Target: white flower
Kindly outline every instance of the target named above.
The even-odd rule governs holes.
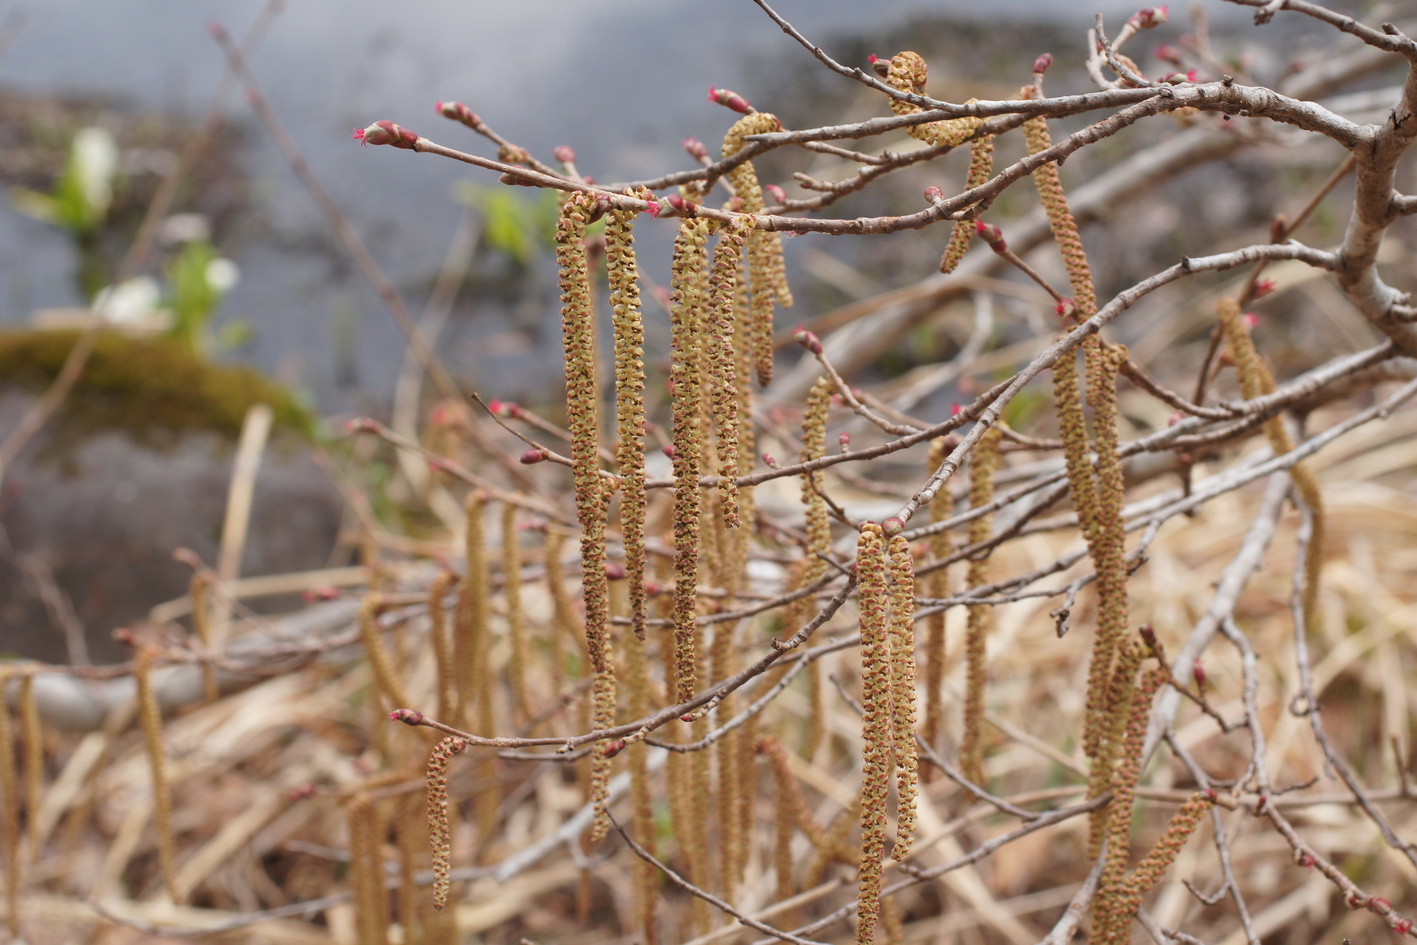
[[[78,180],[88,205],[101,215],[109,208],[113,198],[112,184],[118,170],[119,150],[113,135],[105,129],[87,126],[76,133],[72,147],[72,157]]]
[[[157,312],[161,294],[159,284],[149,276],[140,276],[99,291],[91,308],[105,321],[112,324],[131,324],[148,320]]]
[[[205,268],[205,278],[211,289],[219,295],[223,295],[230,291],[238,282],[240,274],[237,265],[230,259],[219,257],[210,261]]]

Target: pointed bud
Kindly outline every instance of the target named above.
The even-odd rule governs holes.
[[[625,741],[622,739],[617,739],[605,743],[601,750],[602,757],[607,758],[612,758],[619,754],[625,747]]]
[[[378,121],[363,129],[356,129],[351,137],[360,141],[362,145],[388,145],[402,149],[414,150],[415,144],[419,137],[416,133],[391,121]]]
[[[800,345],[808,350],[815,355],[821,355],[823,352],[823,347],[817,335],[799,324],[793,333],[794,340]]]
[[[779,204],[786,203],[787,197],[784,191],[780,186],[773,184],[767,184],[763,189]]]
[[[700,206],[696,203],[688,200],[677,194],[672,194],[665,197],[665,202],[669,204],[677,213],[687,217],[696,217]]]
[[[1208,677],[1201,659],[1197,658],[1194,662],[1193,667],[1193,674],[1198,690],[1204,694]]]
[[[416,726],[421,725],[425,717],[420,711],[405,708],[401,708],[391,711],[387,716],[392,720],[399,721],[411,726]]]
[[[1033,75],[1043,75],[1051,65],[1053,58],[1051,53],[1045,52],[1036,58],[1032,68]]]
[[[761,455],[762,460],[769,468],[774,469],[780,468],[780,465],[774,455],[766,452]]]
[[[1007,241],[1003,238],[1001,230],[996,226],[987,224],[981,220],[976,222],[976,233],[985,240],[993,251],[1000,254],[1008,250]]]
[[[873,54],[868,57],[872,69],[883,79],[889,77],[890,60],[882,59]]]
[[[1259,299],[1273,292],[1276,288],[1276,283],[1274,279],[1265,278],[1256,280],[1252,292],[1252,299]]]
[[[1150,29],[1165,23],[1169,20],[1168,5],[1164,5],[1157,7],[1145,7],[1141,9],[1130,18],[1128,22],[1134,29]]]
[[[549,453],[544,449],[538,449],[535,448],[524,451],[519,457],[519,463],[526,465],[531,465],[543,462],[549,459]]]
[[[708,101],[719,104],[736,112],[747,114],[754,110],[747,100],[738,94],[727,89],[720,89],[710,86],[708,94]]]
[[[479,116],[462,103],[458,102],[445,102],[439,101],[436,106],[436,111],[444,117],[458,121],[468,127],[475,128],[482,123]]]

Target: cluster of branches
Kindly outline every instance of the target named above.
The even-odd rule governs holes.
[[[1062,945],[1087,921],[1097,942],[1127,943],[1137,921],[1159,942],[1197,941],[1188,931],[1160,926],[1143,905],[1194,832],[1209,823],[1216,860],[1199,902],[1229,901],[1246,940],[1259,942],[1245,883],[1232,867],[1232,817],[1262,818],[1302,865],[1318,869],[1347,904],[1410,936],[1414,918],[1351,879],[1301,834],[1269,769],[1257,652],[1235,611],[1289,504],[1301,512],[1291,604],[1299,689],[1291,694],[1326,761],[1393,851],[1417,869],[1417,855],[1327,737],[1308,653],[1318,634],[1326,514],[1310,457],[1417,395],[1417,307],[1378,273],[1378,252],[1392,223],[1417,207],[1393,182],[1417,129],[1417,44],[1389,23],[1377,30],[1303,0],[1236,0],[1265,21],[1284,8],[1360,38],[1360,51],[1291,76],[1283,93],[1217,71],[1203,46],[1189,48],[1197,68],[1152,80],[1121,48],[1165,20],[1165,8],[1141,10],[1110,38],[1100,17],[1085,49],[1095,93],[1048,96],[1043,55],[1016,99],[949,103],[925,95],[926,61],[907,51],[856,69],[837,62],[761,1],[762,10],[824,65],[878,94],[893,116],[795,131],[727,89],[709,96],[739,114],[717,156],[688,141],[696,167],[650,180],[602,185],[581,174],[568,147],[545,164],[457,102],[437,110],[498,145],[496,159],[452,149],[388,120],[356,132],[364,143],[441,155],[563,194],[557,237],[566,375],[565,421],[511,403],[478,401],[486,416],[447,409],[419,441],[368,419],[351,428],[428,463],[421,486],[461,534],[461,566],[395,567],[366,517],[368,592],[323,606],[324,629],[217,644],[205,624],[223,583],[195,562],[192,646],[141,645],[134,663],[108,672],[135,680],[156,795],[158,869],[174,902],[191,892],[179,885],[156,668],[170,663],[169,685],[188,678],[212,700],[258,668],[286,674],[358,642],[367,661],[371,701],[417,732],[376,735],[382,769],[343,790],[359,940],[382,941],[395,912],[407,940],[452,941],[454,882],[517,875],[564,844],[588,877],[612,828],[636,858],[630,919],[645,942],[709,936],[725,920],[785,942],[813,942],[855,919],[856,940],[901,939],[903,893],[956,877],[1012,841],[1087,821],[1079,884],[1045,941]],[[877,235],[950,223],[934,297],[958,291],[964,275],[1011,267],[1050,295],[1060,328],[1027,362],[944,418],[911,416],[923,393],[892,403],[847,383],[905,316],[885,308],[831,331],[797,330],[801,366],[773,383],[775,307],[790,306],[780,234]],[[1349,154],[1333,177],[1264,242],[1186,258],[1099,299],[1077,222],[1184,166],[1261,141],[1275,124],[1333,140]],[[989,784],[988,643],[998,607],[1051,598],[1059,645],[1088,665],[1072,740],[1083,750],[1078,781],[1061,794],[1006,796]],[[1191,631],[1140,626],[1131,583],[1164,526],[1256,482],[1265,486],[1243,538]],[[1262,270],[1283,260],[1320,270],[1384,340],[1278,380],[1253,339],[1245,307],[1274,287]],[[1110,336],[1161,287],[1238,269],[1247,277],[1215,306],[1211,343],[1185,394]],[[10,726],[0,725],[12,925],[19,914],[21,800],[36,801],[40,717],[71,700],[72,668],[13,667],[30,782],[20,791]],[[670,416],[652,415],[634,229],[677,226],[668,295]],[[496,860],[507,807],[535,772],[571,765],[585,793],[584,807],[543,838]],[[964,188],[929,187],[915,212],[833,219],[822,211],[888,175],[969,149]],[[1128,126],[1165,115],[1186,125],[1176,138],[1068,199],[1058,165]],[[926,868],[920,854],[962,830],[933,822],[926,793],[951,783],[973,811],[1008,818],[1011,828]],[[1316,96],[1391,61],[1405,69],[1383,122],[1359,124],[1316,102]],[[1211,771],[1175,737],[1181,700],[1251,743],[1240,773]],[[860,167],[837,181],[796,175],[809,196],[794,198],[758,182],[755,159],[794,148],[833,156]],[[1315,207],[1351,174],[1353,212],[1337,247],[1311,247],[1292,237]],[[1244,682],[1237,722],[1209,699],[1201,655],[1222,638],[1239,654]],[[859,769],[827,824],[805,799],[803,771]],[[985,219],[999,195],[1028,178],[1039,193],[1040,221],[1002,227]],[[1028,432],[1003,421],[1009,406],[1046,373],[1053,411]],[[1188,773],[1191,791],[1149,793],[1142,774],[1162,744]],[[1164,428],[1129,436],[1118,394],[1159,402],[1174,420]],[[1022,570],[1008,550],[1034,535],[1081,539],[1049,562]],[[870,471],[916,445],[929,453],[924,478],[896,487]],[[1143,836],[1133,809],[1148,795],[1174,808],[1157,836]],[[411,324],[410,345],[444,394],[457,390]],[[1052,243],[1067,285],[1056,284],[1021,254]],[[923,143],[912,150],[838,146],[901,131]],[[927,381],[941,389],[969,372],[973,343]],[[859,737],[840,740],[826,722],[843,707],[860,715]],[[995,140],[1018,130],[1027,155],[996,167]],[[961,656],[946,658],[946,615],[964,611]],[[768,385],[802,417],[796,433],[761,398]],[[1316,431],[1306,422],[1316,408],[1343,400],[1341,418]],[[459,791],[454,756],[470,754],[475,796]],[[828,680],[822,666],[849,651],[860,655],[849,673]],[[800,504],[762,498],[781,479],[800,487]],[[1050,119],[1101,115],[1054,141]],[[682,914],[666,918],[667,885],[694,897]],[[401,854],[397,880],[389,879],[382,848],[391,837]],[[766,441],[797,446],[793,463],[761,452]],[[847,413],[863,444],[827,433]],[[775,818],[771,843],[758,838],[760,806]],[[506,435],[525,442],[519,464],[505,462]],[[749,876],[774,877],[774,896],[752,893]],[[603,259],[610,293],[601,307],[594,276]],[[958,662],[964,690],[952,699],[945,678]],[[669,458],[668,476],[647,453],[656,440]],[[265,911],[225,923],[227,929],[275,916]]]

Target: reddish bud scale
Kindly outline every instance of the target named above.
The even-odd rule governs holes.
[[[770,468],[774,469],[779,468],[779,464],[776,458],[772,454],[764,452],[761,457],[764,463]]]
[[[1272,279],[1265,278],[1256,280],[1252,292],[1252,298],[1257,299],[1261,298],[1273,292],[1277,288],[1277,283]]]
[[[753,111],[752,106],[740,95],[727,89],[720,89],[710,86],[708,94],[708,101],[721,105],[739,113],[747,114]]]
[[[365,128],[355,130],[351,137],[360,141],[362,146],[375,145],[387,145],[401,149],[414,150],[419,136],[414,132],[391,121],[380,120]]]
[[[681,195],[674,194],[666,197],[665,201],[678,213],[688,217],[695,217],[699,209],[699,205],[691,201],[684,199]]]
[[[851,441],[851,436],[849,432],[843,432],[839,434],[838,439],[839,444],[842,450],[845,451],[849,449]]]
[[[931,185],[924,190],[924,198],[929,202],[933,203],[944,199],[944,192],[939,186]]]
[[[882,530],[886,537],[893,537],[900,534],[904,529],[904,522],[899,518],[894,516],[884,520],[881,524]]]
[[[616,563],[611,563],[606,565],[605,570],[607,579],[612,580],[623,580],[626,576],[626,571],[623,565]]]
[[[1043,75],[1051,65],[1053,58],[1051,53],[1046,52],[1037,57],[1031,71],[1036,75]]]
[[[436,106],[437,112],[447,118],[458,121],[468,127],[475,127],[481,123],[480,117],[461,102],[443,102],[439,101]]]
[[[779,204],[785,203],[787,199],[785,192],[780,186],[773,184],[766,184],[763,189]]]
[[[817,335],[799,325],[793,334],[794,340],[800,345],[808,350],[815,355],[819,355],[823,353],[823,347]]]
[[[543,449],[530,449],[523,452],[518,459],[520,463],[526,465],[530,465],[546,461],[549,457],[549,453]]]
[[[564,164],[573,164],[576,160],[576,153],[573,148],[566,146],[558,146],[553,149],[553,155],[556,160]]]
[[[419,711],[405,708],[401,708],[391,711],[387,716],[392,720],[399,721],[411,726],[416,726],[421,725],[424,720],[424,714]]]
[[[687,153],[696,160],[707,160],[710,156],[707,148],[702,141],[695,138],[686,138],[680,143]]]
[[[999,227],[985,223],[981,220],[976,223],[976,231],[980,237],[984,239],[995,253],[1001,254],[1007,251],[1008,247]]]
[[[1076,308],[1075,304],[1072,298],[1064,298],[1057,303],[1054,308],[1055,315],[1061,318],[1065,318],[1069,317],[1075,312]]]
[[[1208,678],[1201,659],[1195,659],[1193,667],[1193,675],[1198,687],[1203,691]]]

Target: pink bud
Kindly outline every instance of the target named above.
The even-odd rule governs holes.
[[[803,326],[799,324],[792,334],[795,341],[815,355],[822,355],[823,349],[820,340],[813,332],[806,330]]]
[[[772,454],[764,452],[761,456],[764,463],[770,468],[775,469],[779,468],[779,464],[775,457]]]
[[[673,444],[667,444],[661,449],[664,455],[671,460],[675,458],[676,451]]]
[[[688,154],[695,159],[700,161],[709,159],[709,153],[707,148],[702,141],[692,137],[682,140],[681,145]]]
[[[1252,295],[1252,299],[1259,299],[1273,292],[1277,285],[1274,279],[1265,278],[1256,280],[1253,288]]]
[[[654,217],[658,217],[661,211],[661,207],[658,201],[651,199],[646,202],[645,212]]]
[[[1041,75],[1045,73],[1052,63],[1053,58],[1051,53],[1045,52],[1036,58],[1031,71],[1036,75]]]
[[[1245,312],[1242,317],[1244,323],[1247,328],[1253,330],[1259,323],[1259,318],[1257,314],[1253,312]]]
[[[1150,29],[1165,23],[1169,20],[1168,6],[1163,5],[1158,7],[1144,7],[1131,17],[1128,22],[1135,29]]]
[[[392,720],[399,721],[411,726],[419,726],[424,720],[424,715],[419,711],[405,708],[402,708],[391,711],[387,716]]]
[[[960,414],[962,410],[962,406],[959,403],[955,402],[951,404],[951,417],[956,416]]]
[[[606,758],[612,758],[619,754],[625,747],[625,741],[622,739],[617,739],[605,743],[601,750],[602,756]]]
[[[898,517],[893,516],[884,520],[881,524],[884,534],[888,537],[893,537],[900,534],[904,529],[904,522]]]
[[[460,102],[439,102],[435,106],[438,113],[447,118],[458,121],[466,126],[476,128],[481,122],[480,117]]]
[[[980,237],[984,239],[995,253],[1002,253],[1009,249],[1000,229],[996,226],[987,224],[981,220],[976,222],[976,231]]]
[[[1155,57],[1159,60],[1177,66],[1183,65],[1183,61],[1179,53],[1172,47],[1168,44],[1163,43],[1157,46],[1154,52]]]
[[[1370,898],[1367,905],[1368,910],[1383,917],[1392,911],[1392,906],[1389,900],[1385,898],[1376,896]]]
[[[1076,308],[1073,299],[1069,298],[1064,298],[1056,304],[1054,310],[1055,314],[1061,318],[1065,318],[1069,317],[1075,312]]]
[[[549,459],[549,453],[544,449],[537,449],[533,448],[525,451],[519,456],[519,463],[526,465],[530,465],[542,462]]]
[[[924,190],[924,198],[929,202],[933,203],[944,199],[944,192],[939,186],[931,185]]]
[[[1177,410],[1169,418],[1167,423],[1168,427],[1173,426],[1185,419],[1185,414],[1181,411]]]
[[[362,145],[388,145],[402,149],[414,150],[419,135],[391,121],[378,121],[363,129],[356,129],[351,137],[360,141]]]
[[[112,638],[119,644],[132,647],[136,645],[136,638],[131,628],[121,627],[112,630]]]
[[[708,94],[708,101],[722,105],[736,112],[746,114],[753,111],[752,106],[741,96],[736,93],[726,89],[720,89],[710,86]]]
[[[699,205],[691,201],[685,199],[681,196],[677,194],[673,194],[666,197],[665,200],[676,212],[685,216],[692,217],[697,215]]]
[[[768,192],[771,197],[779,204],[785,203],[787,199],[785,192],[780,186],[773,184],[767,184],[763,189]]]
[[[890,61],[871,54],[868,58],[872,68],[882,79],[889,77]]]
[[[1203,693],[1205,689],[1207,680],[1207,675],[1201,659],[1197,658],[1194,662],[1193,667],[1193,675],[1199,690]]]
[[[1214,802],[1218,801],[1218,793],[1212,788],[1205,788],[1202,793],[1211,801]]]
[[[626,577],[626,572],[623,565],[616,563],[607,563],[605,567],[605,573],[608,580],[622,580]]]
[[[556,160],[564,164],[573,164],[576,160],[576,153],[570,146],[558,146],[553,149],[553,155]]]
[[[849,450],[851,441],[851,436],[849,432],[842,431],[838,437],[839,446],[843,452]]]

